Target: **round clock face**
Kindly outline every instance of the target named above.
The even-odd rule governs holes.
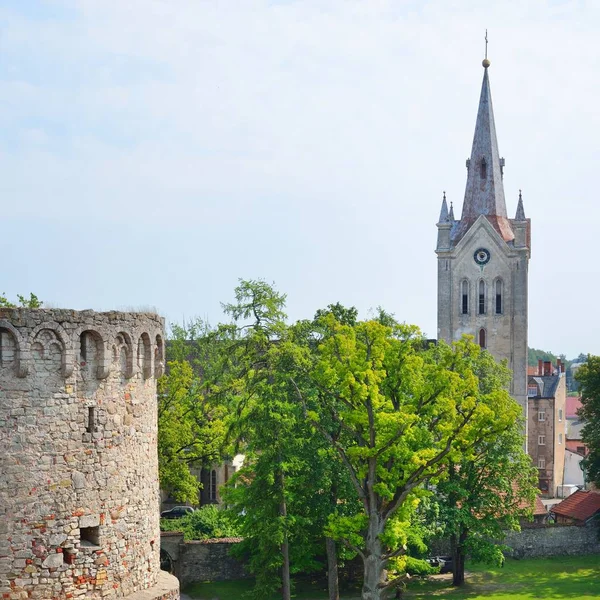
[[[490,259],[490,251],[484,248],[478,248],[474,254],[474,258],[475,262],[479,265],[484,265],[488,263]]]

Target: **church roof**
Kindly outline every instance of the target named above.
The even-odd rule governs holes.
[[[460,223],[453,233],[453,239],[455,243],[460,240],[480,215],[484,215],[503,239],[507,242],[514,240],[514,234],[507,214],[502,177],[502,171],[504,162],[499,155],[488,72],[489,60],[483,62],[485,67],[473,142],[471,156],[468,162],[468,175],[462,212]]]

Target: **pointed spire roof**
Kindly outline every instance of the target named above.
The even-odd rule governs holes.
[[[468,175],[460,225],[457,229],[455,241],[461,238],[481,214],[485,216],[504,240],[508,242],[515,238],[507,216],[503,185],[503,160],[499,155],[488,72],[490,61],[486,58],[483,62],[484,74],[470,160],[467,162],[468,168]]]
[[[448,218],[450,222],[454,222],[455,220],[454,212],[453,208],[453,204],[451,201],[450,206],[449,214]]]
[[[441,209],[438,223],[443,223],[448,222],[448,214],[449,216],[446,195],[444,191]]]
[[[515,221],[525,221],[526,219],[524,211],[522,196],[521,190],[519,190],[519,197],[517,209],[515,219]]]

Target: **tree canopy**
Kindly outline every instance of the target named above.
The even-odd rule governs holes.
[[[580,385],[581,399],[582,405],[578,413],[579,417],[586,422],[582,430],[582,438],[588,447],[589,453],[583,462],[589,480],[600,488],[600,356],[589,355],[586,362],[577,370],[576,379]]]

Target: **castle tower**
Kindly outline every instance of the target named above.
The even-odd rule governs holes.
[[[438,224],[438,238],[436,251],[438,258],[438,338],[450,342],[466,334],[474,336],[476,342],[493,354],[497,360],[505,359],[513,373],[510,392],[521,405],[525,416],[527,412],[527,391],[528,265],[530,254],[530,220],[526,219],[520,191],[515,219],[508,219],[503,184],[504,159],[499,156],[488,73],[490,64],[487,58],[483,61],[484,73],[471,155],[466,164],[468,174],[461,218],[455,221],[453,209],[448,210],[445,192]]]
[[[158,479],[156,377],[162,373],[164,350],[164,321],[153,314],[34,309],[0,309],[0,597],[54,600],[81,598],[94,600],[120,598],[173,600],[179,598],[179,581],[160,570],[159,494]]]

